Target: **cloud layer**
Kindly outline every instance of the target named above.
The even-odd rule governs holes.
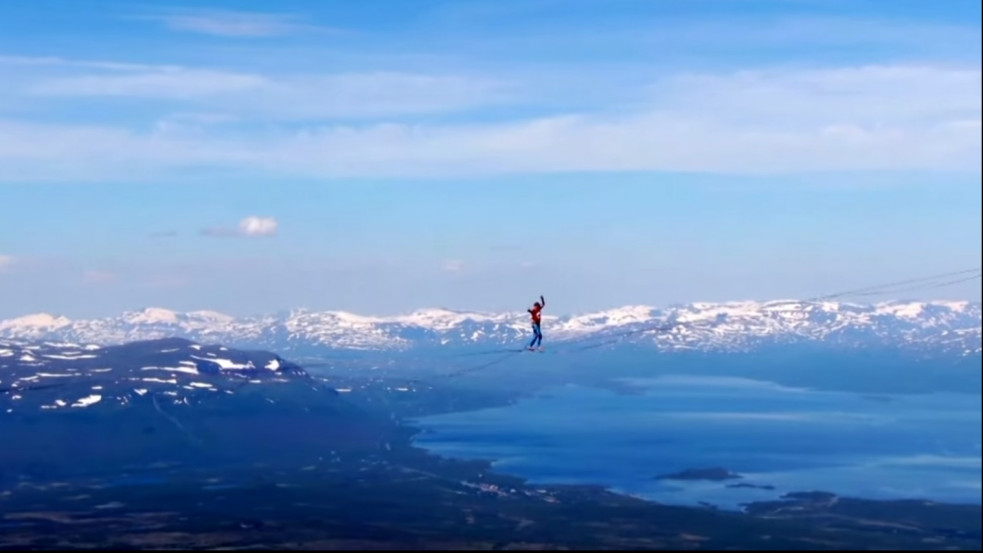
[[[22,92],[30,97],[67,100],[83,98],[167,100],[181,102],[192,109],[212,111],[221,110],[258,120],[288,120],[379,117],[456,111],[505,100],[505,85],[492,78],[467,76],[378,71],[359,73],[270,75],[245,72],[166,66],[122,70],[117,69],[40,79],[24,87]],[[86,65],[106,66],[106,62],[76,62]]]
[[[285,85],[260,76],[216,74],[205,70],[178,70],[40,82],[32,90],[38,94],[158,95],[181,101],[206,97],[235,109],[220,113],[163,117],[149,130],[106,124],[73,125],[0,119],[0,180],[43,180],[128,179],[135,173],[165,178],[192,167],[316,178],[451,176],[580,171],[697,171],[748,174],[765,174],[832,170],[981,170],[981,72],[979,68],[893,65],[793,71],[744,71],[714,74],[682,74],[654,80],[645,95],[646,102],[626,108],[589,111],[479,123],[371,121],[355,124],[316,121],[283,127],[244,123],[228,127],[224,125],[253,111],[287,119],[309,110],[304,101],[329,90],[346,101],[321,109],[323,115],[335,108],[351,114],[424,110],[428,90],[445,88],[449,81],[395,77],[391,75],[329,76]],[[435,109],[457,93],[462,100],[482,87],[451,78],[461,86],[433,99]],[[240,96],[243,91],[267,86],[272,95]],[[386,92],[361,94],[376,88]]]
[[[303,15],[178,7],[110,13],[106,18],[152,22],[136,33],[110,29],[99,38],[117,47],[119,59],[99,59],[108,49],[80,46],[77,58],[0,52],[0,182],[116,180],[182,181],[194,175],[327,179],[359,177],[458,177],[596,171],[644,171],[779,174],[821,171],[981,171],[981,103],[980,28],[969,7],[942,8],[929,21],[900,4],[878,14],[848,3],[829,9],[779,7],[770,14],[727,5],[679,6],[668,13],[656,3],[640,2],[608,7],[587,6],[559,13],[522,2],[467,2],[425,7],[393,6],[387,16],[407,18],[398,26],[368,10],[305,6]],[[142,58],[136,46],[149,39],[155,46]],[[340,22],[347,30],[320,26],[323,21]]]

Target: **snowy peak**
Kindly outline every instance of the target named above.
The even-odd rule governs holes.
[[[654,307],[641,305],[635,305],[588,314],[571,317],[562,322],[564,329],[571,332],[575,332],[579,330],[588,331],[601,327],[611,326],[616,327],[636,323],[642,323],[652,320],[658,313]]]
[[[162,325],[179,326],[184,325],[199,326],[221,324],[228,324],[234,322],[235,318],[218,312],[203,310],[181,313],[166,309],[155,307],[149,307],[142,310],[125,312],[120,316],[121,320],[134,325]]]
[[[775,300],[765,301],[702,302],[662,307],[631,305],[592,313],[569,315],[544,314],[543,327],[547,342],[580,341],[624,336],[624,341],[650,345],[659,349],[737,350],[773,343],[813,341],[839,347],[889,346],[944,349],[968,354],[981,352],[981,307],[979,303],[946,301],[892,302],[866,304],[826,301]],[[528,339],[530,320],[526,312],[484,313],[432,308],[394,316],[370,316],[341,311],[294,310],[286,314],[239,318],[211,311],[180,312],[154,307],[106,318],[75,321],[47,314],[32,315],[0,322],[0,338],[104,345],[172,337],[282,352],[314,352],[329,349],[402,351],[417,348],[440,348],[515,344]]]
[[[19,332],[25,333],[51,331],[70,325],[71,321],[65,317],[61,316],[56,316],[46,313],[38,313],[7,320],[0,321],[0,333],[8,333],[13,334]]]
[[[150,307],[141,311],[135,312],[127,312],[122,315],[122,319],[132,324],[174,324],[178,322],[179,318],[177,313],[173,311],[161,308]]]
[[[456,311],[440,308],[434,309],[419,309],[407,315],[392,318],[392,322],[408,325],[412,325],[435,330],[446,330],[469,321],[484,322],[507,319],[509,315],[498,315]]]

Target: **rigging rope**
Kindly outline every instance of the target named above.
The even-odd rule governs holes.
[[[978,268],[968,269],[886,283],[832,293],[800,300],[804,302],[814,302],[849,296],[867,297],[881,294],[913,291],[923,289],[934,289],[982,278],[983,269]],[[693,323],[670,320],[650,326],[645,326],[624,331],[605,334],[600,342],[584,344],[576,339],[570,339],[556,342],[558,348],[577,343],[581,346],[561,351],[571,353],[594,349],[618,342],[630,335],[649,332],[662,333],[681,328],[697,326]],[[435,357],[442,358],[451,358],[482,355],[504,354],[491,361],[434,376],[425,380],[433,380],[437,378],[452,378],[459,375],[482,370],[511,358],[514,354],[527,352],[527,348],[500,348],[476,352],[466,352]],[[321,366],[337,364],[336,359],[333,363],[309,364],[305,366]],[[940,278],[961,277],[941,282],[933,282]],[[435,359],[431,354],[424,356],[428,359]],[[895,289],[895,287],[909,285],[905,288]],[[412,382],[421,382],[419,378]]]

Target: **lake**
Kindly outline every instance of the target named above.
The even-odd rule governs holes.
[[[741,503],[775,498],[793,491],[827,491],[840,495],[874,499],[910,498],[977,504],[981,502],[981,397],[980,393],[950,393],[874,395],[783,386],[766,381],[737,378],[665,374],[655,378],[625,378],[618,381],[638,393],[619,393],[605,389],[573,385],[561,386],[509,406],[419,418],[412,422],[423,430],[415,443],[447,457],[493,460],[496,470],[526,478],[534,483],[593,484],[667,504],[694,505],[704,502],[728,509],[739,509]],[[740,474],[743,478],[719,481],[659,479],[655,476],[717,466]]]

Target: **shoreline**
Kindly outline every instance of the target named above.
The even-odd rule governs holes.
[[[552,386],[542,390],[519,392],[500,402],[455,410],[447,410],[415,416],[399,422],[401,426],[409,430],[407,437],[409,446],[423,451],[430,455],[453,461],[470,463],[479,462],[485,464],[489,471],[504,477],[518,479],[528,486],[550,488],[599,491],[659,506],[702,510],[709,509],[752,516],[749,512],[761,507],[796,500],[809,494],[820,494],[841,500],[883,505],[912,503],[955,508],[983,508],[983,500],[976,502],[946,501],[923,497],[878,498],[836,493],[820,489],[792,489],[776,493],[774,498],[739,502],[737,509],[708,502],[698,501],[694,504],[661,502],[648,494],[632,492],[617,485],[587,481],[563,483],[543,482],[500,468],[505,458],[483,457],[469,458],[453,456],[442,452],[438,448],[420,444],[419,437],[437,432],[422,425],[421,420],[433,416],[445,416],[511,406],[520,401],[548,393]],[[736,478],[727,488],[739,488],[758,489],[771,491],[776,487],[767,483],[746,483]],[[618,395],[623,395],[615,387],[580,385],[588,388],[602,390]],[[713,481],[717,479],[689,478],[670,479],[684,482]],[[697,467],[687,467],[680,472],[701,471],[706,469]],[[739,472],[727,470],[740,478],[744,477]]]

